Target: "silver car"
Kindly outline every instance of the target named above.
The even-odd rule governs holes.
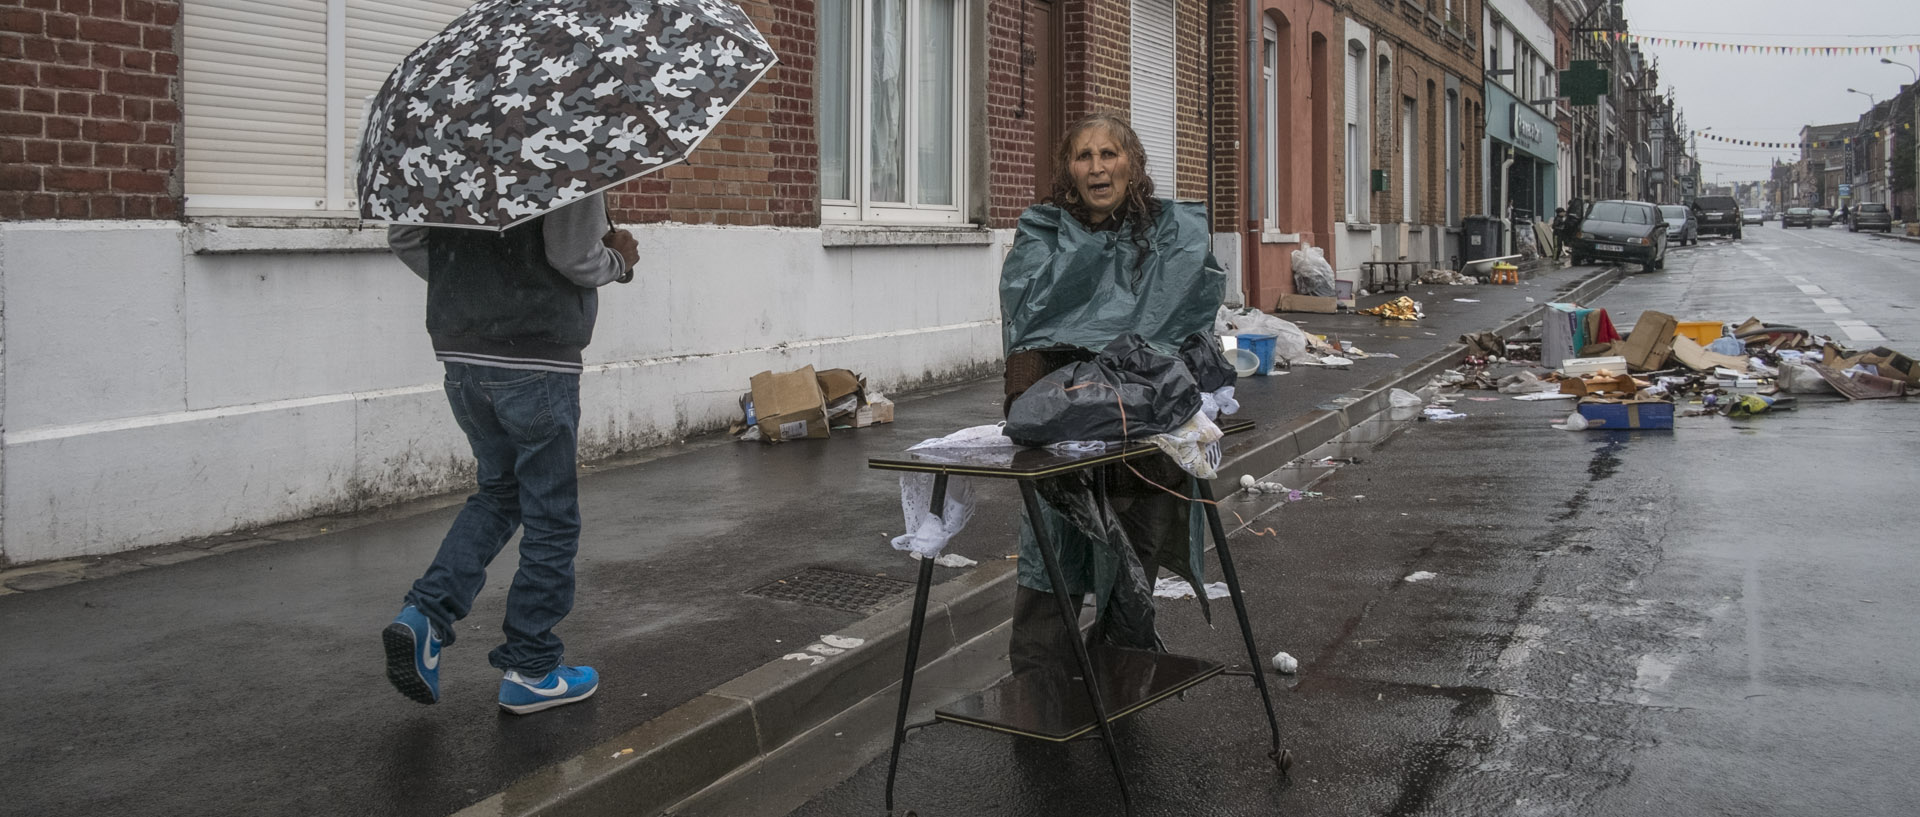
[[[1691,208],[1681,205],[1662,205],[1659,209],[1666,226],[1670,245],[1684,244],[1689,245],[1697,244],[1698,225]]]

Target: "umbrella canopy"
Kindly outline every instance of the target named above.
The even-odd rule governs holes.
[[[619,183],[683,160],[777,59],[745,13],[728,0],[482,0],[404,58],[371,101],[359,148],[357,186],[361,217],[369,220],[502,230]]]

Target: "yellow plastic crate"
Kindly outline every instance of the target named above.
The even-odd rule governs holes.
[[[1675,337],[1685,336],[1693,340],[1702,346],[1706,346],[1723,336],[1723,323],[1714,321],[1682,321],[1677,324]]]

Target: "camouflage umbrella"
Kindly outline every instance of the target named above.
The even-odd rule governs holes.
[[[357,191],[363,219],[502,230],[606,188],[683,160],[777,59],[745,14],[729,0],[480,0],[443,30],[406,56],[371,100],[359,148]]]

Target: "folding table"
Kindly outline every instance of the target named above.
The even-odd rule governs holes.
[[[886,806],[890,814],[900,750],[908,731],[946,721],[1042,741],[1065,742],[1098,732],[1118,780],[1125,813],[1132,814],[1130,793],[1110,723],[1220,674],[1230,674],[1222,663],[1200,658],[1099,645],[1089,648],[1078,635],[1078,601],[1067,592],[1056,547],[1043,530],[1034,531],[1061,616],[1071,633],[1081,683],[1078,691],[1064,674],[1036,673],[1013,677],[936,711],[934,720],[909,726],[906,721],[935,562],[921,559],[886,787]],[[1040,503],[1034,481],[1160,453],[1150,443],[1134,443],[1100,452],[1068,453],[1039,448],[999,449],[919,449],[868,460],[872,469],[934,474],[931,512],[942,514],[949,475],[1017,480],[1029,519],[1039,519]],[[1291,766],[1291,752],[1281,749],[1277,723],[1263,671],[1264,662],[1254,640],[1224,527],[1208,480],[1197,480],[1197,499],[1202,504],[1250,661],[1251,672],[1265,708],[1272,739],[1269,755],[1283,774]],[[1252,422],[1222,423],[1227,435],[1251,430]]]

